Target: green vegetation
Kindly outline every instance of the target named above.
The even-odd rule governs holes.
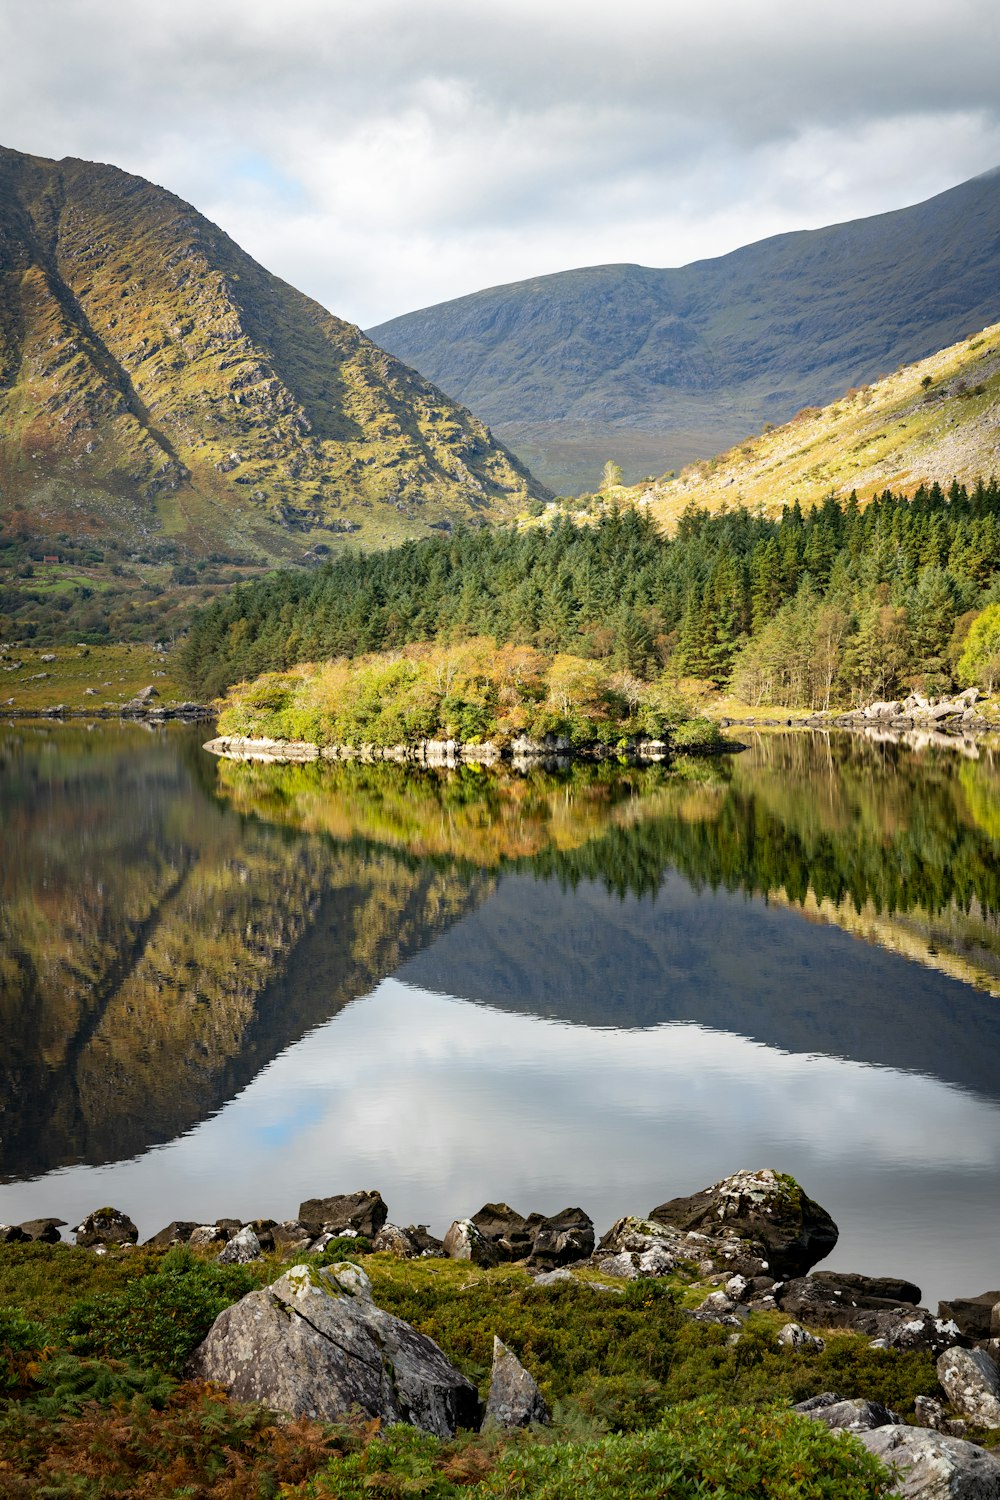
[[[539,739],[552,733],[574,748],[585,744],[622,745],[638,736],[665,740],[677,733],[686,750],[725,748],[725,742],[712,723],[693,720],[669,683],[647,684],[626,672],[615,672],[605,664],[559,652],[552,659],[530,647],[507,646],[498,650],[492,640],[475,639],[453,647],[409,646],[399,653],[330,662],[322,667],[267,674],[231,690],[219,719],[219,734],[261,736],[326,745],[400,745],[424,739],[449,739],[506,746],[521,733]]]
[[[187,695],[177,675],[177,655],[145,644],[99,645],[63,644],[47,648],[9,643],[0,649],[0,704],[24,712],[39,711],[59,704],[78,711],[121,707],[143,689],[152,685],[158,693],[153,705],[166,706],[184,701]]]
[[[48,1493],[100,1497],[116,1494],[201,1495],[225,1500],[280,1492],[346,1500],[379,1491],[450,1497],[615,1497],[671,1488],[679,1497],[802,1496],[836,1500],[884,1494],[885,1475],[854,1443],[787,1412],[787,1403],[829,1387],[890,1402],[905,1413],[918,1393],[938,1390],[931,1358],[874,1350],[855,1335],[833,1334],[823,1354],[784,1349],[775,1343],[776,1317],[756,1315],[734,1344],[724,1328],[690,1322],[678,1309],[683,1282],[638,1281],[615,1295],[576,1281],[540,1289],[517,1267],[488,1272],[453,1262],[400,1263],[387,1256],[364,1256],[377,1301],[434,1337],[454,1361],[486,1390],[494,1332],[515,1348],[534,1372],[554,1409],[554,1427],[525,1434],[461,1434],[450,1442],[358,1419],[333,1427],[305,1422],[278,1424],[265,1412],[231,1403],[216,1390],[183,1382],[183,1360],[220,1307],[280,1274],[276,1256],[245,1268],[220,1268],[187,1250],[114,1252],[102,1258],[73,1247],[29,1245],[0,1248],[0,1488],[12,1497],[33,1494],[40,1475]],[[140,1312],[144,1301],[152,1311],[145,1327]]]
[[[723,513],[685,512],[672,539],[634,511],[612,513],[591,526],[560,518],[549,528],[459,533],[374,554],[339,557],[308,576],[284,572],[238,588],[196,616],[182,656],[193,691],[207,695],[264,672],[286,672],[297,664],[383,651],[397,654],[372,671],[405,676],[413,670],[398,653],[409,643],[490,636],[501,646],[526,646],[551,658],[584,658],[607,673],[653,685],[652,699],[661,701],[669,683],[686,676],[732,688],[748,702],[827,707],[884,698],[914,687],[934,694],[954,686],[966,632],[1000,590],[1000,484],[920,488],[912,499],[887,492],[865,506],[831,500],[805,515],[796,504],[774,519],[740,510]],[[275,680],[261,694],[280,690]],[[462,732],[475,737],[473,721]]]
[[[593,489],[609,453],[621,462],[630,480],[709,457],[770,421],[785,421],[803,406],[831,400],[845,389],[919,358],[995,321],[1000,190],[996,175],[975,178],[919,205],[845,224],[774,237],[716,258],[669,270],[619,264],[576,269],[485,290],[393,319],[368,331],[375,340],[481,414],[546,484],[559,491]],[[950,464],[940,469],[918,468],[914,476],[952,477]]]
[[[973,485],[977,476],[995,471],[994,417],[1000,394],[1000,324],[993,324],[978,339],[964,340],[869,384],[856,385],[825,408],[805,407],[781,427],[766,424],[762,435],[745,438],[728,451],[652,482],[641,482],[618,496],[620,503],[641,504],[660,524],[668,526],[691,504],[718,511],[736,504],[774,516],[783,502],[798,501],[804,509],[819,505],[831,494],[843,500],[854,491],[867,498],[889,489],[911,494],[920,483],[962,481]]]

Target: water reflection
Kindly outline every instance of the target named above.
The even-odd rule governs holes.
[[[107,1198],[151,1219],[295,1210],[299,1196],[374,1183],[400,1218],[451,1217],[494,1195],[549,1209],[576,1197],[598,1218],[648,1206],[743,1164],[771,1163],[799,1173],[839,1218],[852,1214],[859,1258],[872,1206],[892,1201],[893,1236],[915,1211],[948,1229],[958,1212],[985,1234],[995,1187],[1000,1036],[1000,766],[988,748],[975,761],[848,737],[762,736],[739,758],[645,771],[585,768],[523,778],[356,767],[218,765],[200,750],[200,733],[22,726],[0,730],[0,1027],[0,1220],[56,1211],[69,1220]]]
[[[818,1056],[796,1055],[692,1024],[666,1025],[642,1032],[606,1031],[508,1014],[386,980],[373,993],[276,1059],[230,1107],[183,1139],[135,1161],[99,1169],[73,1168],[40,1182],[5,1189],[4,1212],[18,1218],[54,1210],[72,1222],[99,1201],[126,1204],[145,1233],[176,1217],[291,1215],[303,1197],[344,1187],[379,1186],[399,1221],[428,1220],[437,1230],[491,1198],[549,1211],[580,1202],[604,1228],[624,1210],[643,1212],[664,1198],[699,1187],[740,1165],[776,1163],[800,1177],[837,1218],[842,1234],[831,1266],[907,1275],[934,1297],[993,1283],[1000,1210],[994,1187],[1000,1162],[1000,1109],[930,1078]]]

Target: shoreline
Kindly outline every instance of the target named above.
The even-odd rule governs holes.
[[[624,759],[631,763],[660,764],[679,754],[730,754],[746,748],[735,741],[710,746],[674,747],[666,740],[634,740],[621,747],[596,742],[574,747],[566,739],[552,735],[535,741],[523,736],[502,747],[491,742],[475,743],[452,740],[423,740],[387,746],[372,744],[319,746],[311,742],[236,735],[222,735],[206,742],[203,748],[217,757],[237,761],[278,764],[304,764],[318,761],[376,763],[453,767],[464,764],[484,767],[521,766],[554,761],[618,761]]]

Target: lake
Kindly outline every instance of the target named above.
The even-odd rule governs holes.
[[[698,1189],[743,1166],[791,1171],[840,1224],[841,1239],[827,1267],[913,1278],[930,1301],[1000,1285],[1000,751],[915,750],[854,735],[741,733],[749,748],[739,755],[643,770],[584,766],[518,776],[354,766],[269,767],[218,762],[202,750],[207,728],[23,724],[0,726],[0,1222],[54,1214],[72,1223],[106,1202],[126,1210],[147,1236],[175,1218],[293,1217],[302,1198],[376,1186],[397,1222],[426,1222],[438,1233],[491,1198],[545,1213],[579,1203],[603,1232],[616,1217]]]

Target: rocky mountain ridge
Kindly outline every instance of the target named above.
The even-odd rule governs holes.
[[[429,526],[512,515],[538,488],[521,465],[495,443],[486,426],[346,323],[268,272],[187,203],[161,188],[116,168],[69,158],[56,162],[0,148],[0,503],[5,521],[40,537],[124,539],[136,549],[198,558],[219,554],[297,560],[311,547],[328,548],[352,532],[363,546],[426,532]]]
[[[768,421],[783,422],[803,405],[827,402],[844,390],[941,348],[1000,317],[1000,173],[992,171],[918,205],[848,223],[776,236],[723,256],[670,270],[623,264],[582,268],[488,289],[390,320],[369,331],[376,340],[481,413],[546,483],[569,494],[596,488],[605,459],[617,459],[629,480],[709,457]]]

